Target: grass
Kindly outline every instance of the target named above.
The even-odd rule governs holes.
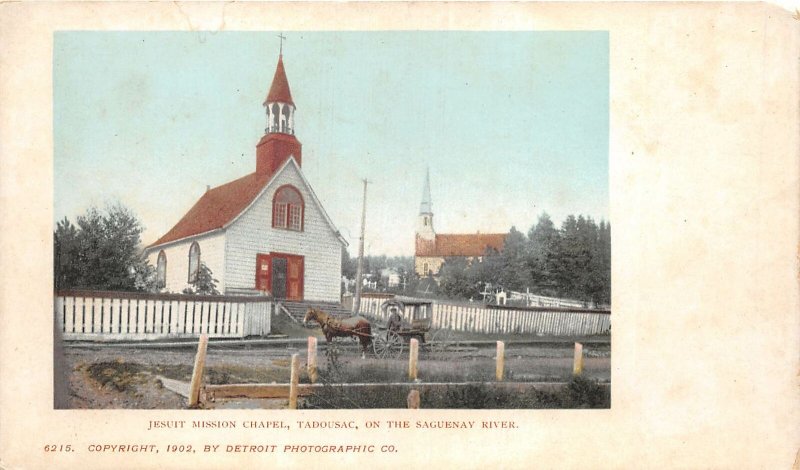
[[[478,361],[443,361],[428,363],[420,363],[419,377],[433,377],[435,382],[451,384],[441,388],[424,389],[420,394],[422,408],[511,409],[571,408],[610,408],[610,391],[596,381],[582,377],[571,377],[571,370],[560,368],[539,372],[544,375],[530,376],[537,380],[569,382],[566,386],[555,392],[547,392],[533,389],[520,393],[493,386],[488,382],[494,381],[495,363],[489,357]],[[340,350],[334,348],[325,353],[319,372],[322,389],[306,399],[304,408],[333,409],[407,408],[407,389],[388,386],[380,387],[368,394],[350,389],[330,386],[339,383],[409,383],[406,366],[402,361],[372,361],[354,360],[343,355]],[[507,363],[507,380],[515,380],[513,371]],[[464,382],[473,382],[465,385],[455,385]]]
[[[586,338],[604,338],[608,339],[610,335],[597,335],[585,337],[568,337],[546,336],[541,336],[529,333],[525,334],[516,333],[494,334],[459,331],[453,330],[451,338],[455,341],[503,341],[507,342],[522,341],[529,341],[533,339],[564,339],[565,343]]]
[[[547,392],[533,389],[520,393],[495,387],[488,383],[475,383],[464,385],[449,385],[442,388],[422,390],[421,395],[421,407],[426,408],[506,409],[570,408],[610,408],[610,391],[593,380],[578,377],[571,379],[565,387],[555,392]],[[193,367],[186,365],[152,366],[118,360],[101,362],[83,366],[90,376],[102,386],[121,392],[135,393],[137,386],[146,382],[154,375],[160,375],[178,380],[189,381]],[[342,388],[326,386],[305,400],[303,407],[314,409],[337,409],[406,408],[407,389],[387,385],[370,394]],[[325,369],[320,370],[321,383],[363,382],[366,376],[369,382],[379,383],[407,381],[403,365],[386,361],[353,365],[332,357]],[[282,366],[255,369],[251,367],[231,365],[208,366],[205,372],[206,382],[211,384],[288,382],[288,369]],[[464,371],[452,370],[448,373],[439,370],[436,377],[436,382],[490,381],[490,377],[463,375]],[[302,377],[302,382],[307,382],[307,377]]]
[[[389,383],[408,382],[407,363],[403,361],[377,360],[344,360],[337,366],[332,366],[326,361],[321,364],[318,370],[322,381],[328,381],[332,383]],[[496,367],[493,359],[487,358],[480,361],[442,361],[434,362],[420,361],[418,365],[418,377],[425,381],[440,383],[495,381]],[[571,367],[541,365],[537,366],[535,374],[525,370],[515,369],[513,361],[507,361],[505,375],[507,380],[521,382],[566,382],[572,377]]]
[[[479,409],[543,409],[610,408],[610,391],[600,386],[594,381],[583,378],[578,377],[571,379],[566,386],[555,392],[548,392],[532,389],[522,393],[512,392],[482,384],[469,385],[461,387],[448,387],[443,391],[430,391],[421,393],[421,401],[423,408],[456,408]]]
[[[558,391],[550,392],[533,389],[521,393],[506,390],[486,384],[450,385],[441,389],[431,389],[423,390],[420,395],[421,408],[439,409],[553,409],[610,408],[610,390],[589,379],[576,377]],[[303,407],[311,409],[398,409],[407,407],[407,389],[385,386],[369,394],[342,388],[324,387],[304,401]]]

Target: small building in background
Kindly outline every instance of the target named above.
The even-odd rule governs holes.
[[[395,269],[389,268],[385,268],[381,270],[381,278],[382,282],[385,286],[390,288],[399,286],[401,282],[401,277],[399,273]]]

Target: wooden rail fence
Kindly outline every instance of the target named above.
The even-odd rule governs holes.
[[[483,306],[469,306],[449,304],[433,301],[431,315],[433,329],[448,328],[459,331],[493,334],[508,334],[512,333],[525,334],[567,336],[580,336],[607,333],[611,327],[609,310],[575,308],[537,307],[517,308],[490,308]],[[364,296],[361,301],[361,312],[378,318],[388,322],[388,313],[382,312],[380,306],[388,298]],[[410,323],[413,307],[407,306],[405,312],[401,312],[405,320]]]
[[[60,291],[55,294],[54,303],[55,317],[65,340],[141,340],[171,338],[196,338],[203,334],[216,338],[240,338],[250,336],[263,336],[269,334],[272,304],[268,299],[242,296],[200,296],[176,294],[155,294],[95,291]]]
[[[199,340],[188,396],[188,404],[190,408],[207,407],[212,401],[242,398],[251,399],[288,399],[288,409],[297,409],[299,397],[306,397],[325,387],[334,387],[343,390],[351,389],[367,393],[383,393],[388,388],[406,387],[410,389],[407,400],[408,409],[420,409],[420,395],[419,390],[481,384],[488,384],[511,391],[522,392],[532,389],[555,391],[566,386],[566,383],[549,383],[505,382],[505,342],[497,341],[495,382],[427,383],[420,381],[418,377],[418,339],[411,339],[408,372],[409,382],[391,383],[315,383],[317,348],[317,342],[315,337],[309,335],[306,366],[311,384],[300,384],[299,380],[301,369],[299,353],[290,355],[290,384],[251,384],[225,384],[203,385],[206,352],[209,338],[207,334],[201,334]],[[581,375],[583,367],[583,344],[575,342],[573,376]],[[607,383],[600,386],[607,389]]]

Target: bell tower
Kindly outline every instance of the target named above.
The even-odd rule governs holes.
[[[266,113],[266,123],[265,134],[260,140],[256,147],[256,172],[260,175],[271,175],[293,155],[299,166],[302,162],[301,151],[301,144],[294,135],[295,131],[294,122],[296,107],[293,101],[280,52],[278,61],[273,80],[263,105]]]

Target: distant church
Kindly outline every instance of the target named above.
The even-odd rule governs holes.
[[[506,234],[501,233],[487,234],[437,234],[434,229],[429,173],[426,174],[418,219],[415,248],[415,271],[417,275],[422,277],[430,275],[437,276],[447,257],[461,257],[469,259],[479,258],[485,255],[487,250],[502,251],[504,245]]]
[[[265,133],[256,146],[255,172],[207,191],[172,229],[147,248],[147,257],[157,268],[158,283],[165,290],[179,293],[195,279],[202,262],[209,267],[218,281],[218,289],[225,294],[266,293],[279,299],[340,302],[341,254],[346,242],[329,217],[301,170],[302,159],[301,144],[295,136],[295,105],[292,98],[281,55],[265,101],[266,123]]]

